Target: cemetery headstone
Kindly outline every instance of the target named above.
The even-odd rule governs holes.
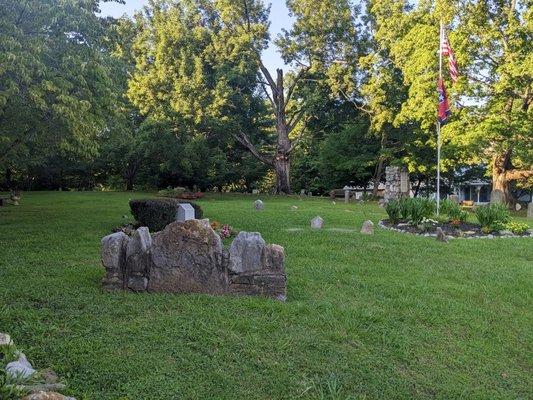
[[[259,194],[259,190],[257,189],[253,189],[252,192],[252,194]]]
[[[181,203],[183,204],[179,204],[176,217],[176,221],[181,222],[187,221],[188,220],[195,219],[195,215],[194,208],[188,203]]]
[[[344,192],[345,196],[344,197],[345,203],[349,203],[350,196],[350,192],[347,188]]]
[[[533,218],[533,201],[528,204],[528,206],[527,217],[529,218]]]
[[[324,220],[323,220],[319,215],[311,220],[311,228],[314,229],[322,229]]]
[[[254,208],[259,211],[265,210],[264,209],[264,203],[260,200],[259,199],[254,202]]]
[[[363,224],[360,232],[363,234],[367,234],[371,235],[374,234],[374,224],[372,221],[368,220],[363,223]]]
[[[522,205],[520,203],[516,203],[515,205],[515,209],[516,211],[520,211],[522,209]]]

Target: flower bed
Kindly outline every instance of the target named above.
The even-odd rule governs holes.
[[[484,232],[479,224],[464,222],[456,223],[444,222],[440,222],[428,219],[423,220],[421,224],[413,224],[406,220],[400,220],[394,223],[390,219],[380,220],[378,225],[382,228],[390,230],[424,236],[436,236],[437,226],[442,229],[446,236],[457,238],[480,238],[509,237],[533,237],[533,229],[530,229],[521,234],[512,232],[508,230],[504,230],[488,232]]]

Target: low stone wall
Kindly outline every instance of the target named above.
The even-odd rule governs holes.
[[[286,297],[286,279],[284,263],[284,248],[277,245],[267,245],[259,233],[239,232],[228,250],[224,248],[221,238],[211,227],[208,220],[190,220],[168,224],[163,230],[152,235],[146,227],[138,228],[131,237],[120,231],[102,238],[102,262],[106,270],[106,275],[103,280],[103,287],[108,290],[130,290],[138,292],[203,293],[213,294],[262,295],[284,301]]]

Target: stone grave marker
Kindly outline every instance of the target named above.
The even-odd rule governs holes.
[[[253,205],[256,210],[260,211],[264,210],[264,203],[260,200],[259,199],[255,201]]]
[[[364,221],[360,232],[363,234],[367,234],[371,235],[374,234],[374,224],[372,221],[368,220],[366,221]]]
[[[528,204],[527,217],[529,218],[533,218],[533,202],[531,202]]]
[[[176,221],[181,222],[187,221],[188,220],[195,219],[195,215],[194,208],[188,203],[181,203],[183,204],[179,204],[176,217]]]
[[[323,220],[319,215],[311,220],[311,228],[314,229],[322,229],[324,220]]]

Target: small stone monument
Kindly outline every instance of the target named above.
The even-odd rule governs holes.
[[[372,221],[368,220],[363,223],[363,224],[360,232],[363,234],[367,234],[371,235],[374,234],[374,224]]]
[[[344,189],[344,199],[345,203],[349,203],[350,197],[350,191],[346,186]]]
[[[264,210],[264,203],[260,200],[259,199],[255,201],[253,205],[256,210],[260,211]]]
[[[533,201],[528,204],[527,217],[529,218],[533,218]]]
[[[252,192],[252,194],[259,194],[259,190],[257,189],[253,189]]]
[[[522,205],[521,204],[517,202],[515,205],[515,209],[516,211],[520,211],[522,209]]]
[[[322,229],[324,220],[323,220],[319,215],[311,220],[311,228],[314,229]]]
[[[386,169],[386,179],[384,196],[384,200],[387,202],[394,199],[398,199],[402,197],[410,197],[410,186],[409,173],[405,167],[393,166],[387,166]]]
[[[188,220],[195,219],[195,215],[194,208],[188,203],[181,203],[183,204],[179,204],[176,217],[176,221],[181,222],[187,221]]]

